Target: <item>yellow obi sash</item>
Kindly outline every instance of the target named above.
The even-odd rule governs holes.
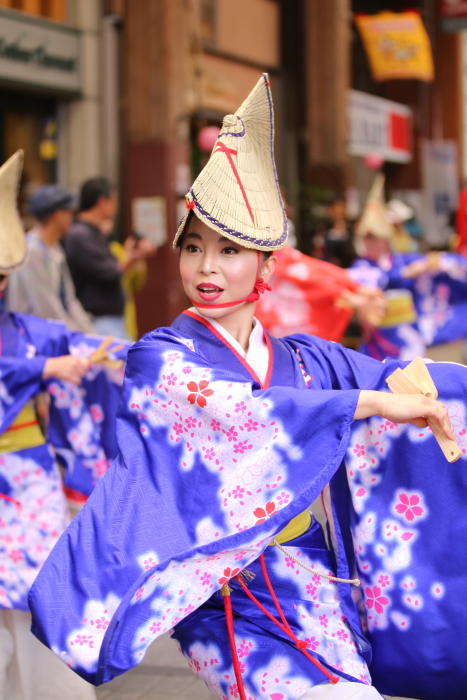
[[[35,411],[31,403],[27,403],[23,408],[13,423],[5,432],[0,435],[0,453],[9,452],[15,452],[45,444],[45,439],[40,427]]]
[[[385,315],[379,325],[381,327],[395,327],[402,324],[409,324],[415,322],[417,317],[412,295],[409,290],[389,290],[385,295],[388,305]]]
[[[275,541],[281,544],[283,544],[303,534],[310,526],[312,519],[310,512],[306,510],[291,520],[285,528],[275,537]],[[271,545],[274,544],[272,541]]]

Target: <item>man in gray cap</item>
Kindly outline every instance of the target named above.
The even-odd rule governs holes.
[[[69,191],[57,185],[45,185],[34,192],[29,203],[29,209],[39,222],[28,234],[27,239],[29,256],[27,264],[18,272],[11,275],[8,293],[8,305],[10,310],[34,315],[44,318],[62,320],[69,329],[91,333],[95,332],[89,317],[76,297],[75,291],[64,253],[59,242],[66,234],[72,222],[73,211],[76,207],[76,199]]]

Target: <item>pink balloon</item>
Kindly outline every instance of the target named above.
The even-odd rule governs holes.
[[[367,168],[371,170],[379,170],[383,166],[384,160],[379,153],[374,152],[367,154],[364,158],[364,163]]]
[[[197,143],[199,147],[203,152],[210,153],[212,150],[216,141],[220,131],[219,127],[213,126],[208,126],[203,128],[198,132],[197,139]]]

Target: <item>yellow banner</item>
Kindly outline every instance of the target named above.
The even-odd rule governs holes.
[[[417,79],[429,82],[434,79],[434,67],[429,37],[419,14],[415,12],[408,11],[403,13],[382,12],[375,15],[355,15],[355,21],[363,42],[369,61],[373,77],[377,81],[382,81],[394,79]]]

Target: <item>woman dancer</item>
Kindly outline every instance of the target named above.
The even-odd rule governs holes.
[[[119,457],[49,557],[30,594],[34,633],[80,675],[98,686],[140,662],[148,646],[159,635],[171,629],[189,663],[216,697],[286,700],[327,697],[362,699],[379,697],[368,672],[371,651],[351,592],[358,593],[360,583],[350,571],[348,548],[351,531],[341,532],[327,484],[337,475],[349,441],[354,420],[381,415],[393,424],[409,422],[423,429],[429,416],[450,439],[453,435],[444,405],[423,396],[397,396],[378,390],[392,368],[312,336],[270,337],[254,317],[256,303],[275,270],[274,251],[286,245],[287,225],[274,167],[272,100],[266,74],[235,115],[227,116],[209,162],[187,195],[187,213],[176,235],[183,286],[193,305],[168,327],[149,333],[130,350],[118,427]],[[331,549],[307,507],[324,490]],[[57,601],[56,586],[67,593]]]

